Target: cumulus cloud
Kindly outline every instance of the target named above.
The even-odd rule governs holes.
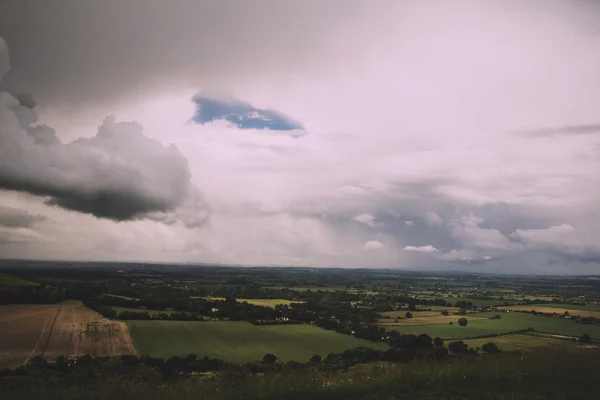
[[[439,250],[433,246],[429,245],[424,245],[426,246],[408,246],[404,247],[404,251],[414,252],[431,253],[438,252]]]
[[[363,244],[363,249],[368,250],[376,250],[380,249],[384,247],[384,245],[382,242],[375,240],[371,240],[366,242]]]
[[[20,209],[11,207],[0,206],[0,226],[11,228],[27,228],[31,227],[40,222],[46,220],[45,216],[38,214],[33,214],[25,210]]]
[[[20,104],[19,100],[3,91],[0,95],[0,189],[19,191],[45,197],[47,204],[118,221],[146,218],[156,219],[169,223],[179,219],[188,227],[200,226],[207,217],[207,209],[198,191],[190,182],[191,176],[187,161],[173,144],[167,147],[156,141],[145,136],[140,125],[136,123],[117,123],[113,117],[105,118],[94,137],[79,139],[64,145],[49,126],[35,124],[37,116],[33,110]],[[1,60],[7,59],[7,48],[0,43]]]

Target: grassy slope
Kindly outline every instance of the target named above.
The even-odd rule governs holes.
[[[456,322],[452,325],[445,324],[439,325],[432,325],[393,327],[388,328],[391,330],[397,330],[402,333],[413,333],[417,334],[426,333],[433,337],[438,336],[447,339],[459,339],[491,334],[501,334],[523,329],[532,328],[540,332],[550,333],[571,336],[579,336],[585,333],[590,334],[592,338],[600,339],[600,326],[592,325],[578,324],[572,320],[557,319],[541,316],[536,316],[525,313],[512,312],[510,313],[502,313],[502,319],[496,320],[482,320],[470,321],[466,327],[460,327]],[[498,314],[493,312],[491,313],[479,313],[473,315],[490,317]]]
[[[8,287],[15,286],[35,286],[39,285],[38,283],[27,280],[17,277],[9,275],[2,273],[0,273],[0,286]]]
[[[210,322],[158,321],[127,321],[132,336],[134,345],[139,353],[168,358],[175,355],[185,356],[191,353],[238,362],[261,360],[266,353],[273,353],[282,361],[294,360],[305,361],[315,354],[327,355],[332,352],[341,352],[347,349],[362,346],[384,349],[385,345],[367,341],[325,330],[309,325],[285,325],[255,326],[249,323],[233,321]]]
[[[597,376],[600,365],[599,350],[575,350],[567,352],[545,349],[523,354],[502,354],[477,360],[473,359],[434,363],[418,362],[402,365],[375,365],[359,366],[347,372],[333,373],[306,371],[239,377],[228,375],[212,380],[191,379],[167,384],[159,380],[153,382],[133,381],[125,377],[78,386],[63,386],[20,383],[15,380],[4,386],[0,385],[0,398],[7,400],[45,399],[50,400],[78,400],[82,398],[89,400],[111,399],[148,400],[170,399],[185,400],[224,400],[228,399],[247,400],[302,400],[306,399],[317,400],[439,400],[443,399],[478,400],[484,399],[505,400],[537,400],[590,399],[597,398]]]

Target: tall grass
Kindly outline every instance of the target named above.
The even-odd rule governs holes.
[[[259,375],[223,374],[213,379],[194,378],[170,383],[162,383],[151,378],[114,377],[90,384],[66,387],[48,382],[23,382],[0,382],[0,398],[7,400],[48,399],[67,400],[134,399],[223,400],[227,399],[256,400],[342,399],[347,400],[364,399],[368,400],[417,399],[586,399],[597,398],[597,382],[600,365],[599,351],[591,349],[571,351],[559,349],[538,349],[527,353],[506,353],[484,358],[470,358],[440,362],[416,362],[405,365],[384,364],[360,365],[348,371],[331,373],[318,370],[300,371]]]

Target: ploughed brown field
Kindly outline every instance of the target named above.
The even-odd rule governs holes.
[[[16,305],[0,306],[0,369],[17,367],[34,357],[40,355],[50,361],[54,361],[59,355],[72,358],[88,354],[95,356],[106,356],[136,353],[126,323],[105,319],[99,314],[85,307],[78,301],[68,301],[52,305]]]

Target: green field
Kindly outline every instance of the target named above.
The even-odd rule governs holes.
[[[456,322],[452,325],[447,324],[435,325],[407,326],[396,326],[387,328],[390,330],[396,330],[402,333],[412,333],[417,334],[426,333],[433,337],[438,336],[447,339],[459,339],[494,334],[502,334],[524,329],[531,328],[539,332],[576,337],[580,336],[587,332],[593,339],[600,339],[600,326],[594,325],[578,324],[574,320],[562,319],[540,316],[536,316],[526,313],[512,312],[510,313],[501,313],[502,318],[498,320],[480,320],[470,321],[466,327],[460,327]],[[483,313],[471,314],[474,316],[479,316],[492,317],[498,313],[493,312]],[[465,318],[469,319],[468,314]]]
[[[129,321],[127,322],[137,353],[167,358],[177,355],[186,356],[192,353],[201,357],[206,356],[236,362],[254,361],[261,360],[266,353],[274,353],[280,361],[306,361],[314,354],[325,356],[330,353],[342,352],[347,349],[365,346],[377,349],[386,349],[386,345],[372,342],[329,331],[310,325],[282,325],[256,326],[246,322],[231,321],[213,322],[156,321]]]
[[[578,343],[575,341],[562,339],[545,336],[538,336],[527,334],[510,334],[496,337],[477,339],[471,339],[463,341],[470,346],[469,347],[474,348],[481,347],[488,342],[492,342],[496,344],[501,351],[512,351],[544,346],[556,346],[575,347]]]
[[[600,311],[600,305],[578,305],[564,304],[554,303],[551,303],[547,304],[539,304],[538,306],[542,307],[559,308],[572,309],[588,311]]]
[[[0,273],[0,286],[10,287],[11,286],[15,287],[24,286],[35,286],[39,285],[38,283],[27,280],[21,278],[6,274]]]

